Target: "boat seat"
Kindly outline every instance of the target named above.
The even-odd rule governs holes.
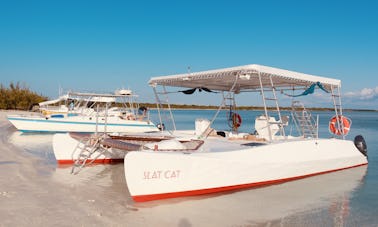
[[[268,141],[270,140],[269,132],[269,128],[270,128],[270,132],[272,137],[272,140],[279,130],[279,127],[278,122],[274,117],[270,117],[269,120],[269,125],[268,123],[265,116],[264,115],[257,117],[255,120],[255,129],[259,138],[262,138]]]

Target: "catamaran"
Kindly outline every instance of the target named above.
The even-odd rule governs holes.
[[[71,157],[75,164],[72,169],[73,174],[98,158],[111,160],[124,158],[125,177],[130,194],[135,201],[139,202],[183,196],[189,196],[269,185],[366,165],[368,164],[366,143],[361,135],[357,135],[353,141],[345,139],[351,128],[351,120],[343,115],[341,100],[341,80],[254,64],[243,66],[151,78],[149,84],[155,92],[160,122],[163,131],[152,134],[141,134],[137,136],[117,138],[110,135],[103,135],[95,137],[85,137],[79,144],[71,138],[72,144],[68,147],[67,139],[56,135],[53,142],[55,154],[74,149]],[[187,131],[177,130],[172,111],[168,102],[168,95],[180,92],[193,95],[197,90],[219,94],[222,102],[212,119],[196,119],[194,130]],[[318,129],[319,123],[308,109],[295,98],[312,94],[317,89],[331,96],[335,116],[330,118],[329,127],[332,138],[320,138]],[[255,132],[241,132],[242,117],[237,113],[235,101],[237,94],[242,93],[260,93],[264,109],[263,114],[255,119]],[[228,122],[231,130],[217,130],[212,126],[219,113],[224,108],[228,110]],[[280,97],[285,94],[292,97],[291,116],[284,116],[279,103]],[[164,121],[163,113],[168,113],[171,122]],[[297,130],[286,130],[290,123]]]
[[[215,133],[211,128],[213,118],[205,129],[191,137],[173,139],[167,148],[167,141],[158,142],[141,147],[138,151],[127,152],[124,162],[126,182],[132,198],[136,201],[144,201],[182,196],[187,196],[231,190],[260,186],[283,182],[364,165],[368,164],[366,144],[362,136],[358,135],[353,142],[345,139],[350,129],[351,121],[343,115],[341,103],[341,80],[312,75],[259,65],[248,65],[244,66],[151,78],[149,84],[154,90],[157,97],[168,94],[167,87],[188,88],[190,92],[196,89],[222,93],[222,106],[231,106],[229,121],[232,123],[234,133]],[[317,87],[332,97],[335,115],[330,122],[330,130],[335,138],[319,138],[318,123],[304,106],[297,102],[293,102],[292,111],[292,117],[297,128],[299,136],[290,136],[284,127],[288,122],[281,113],[280,107],[278,103],[278,92],[292,91],[300,93],[290,95],[293,97],[312,94]],[[246,134],[235,132],[241,122],[239,116],[233,107],[235,95],[241,92],[260,92],[264,108],[264,115],[257,118],[255,123],[256,135]]]
[[[137,96],[133,94],[131,90],[120,90],[115,94],[82,93],[80,92],[69,92],[55,100],[46,101],[39,104],[40,108],[40,113],[36,114],[8,115],[8,119],[19,131],[26,132],[85,132],[89,133],[98,132],[111,132],[115,133],[132,132],[158,131],[157,127],[150,121],[147,108],[138,106],[134,100]],[[116,103],[120,104],[117,106],[111,106]],[[63,105],[55,105],[63,102]]]

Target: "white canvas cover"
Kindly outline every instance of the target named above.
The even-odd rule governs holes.
[[[151,78],[149,82],[150,86],[162,85],[167,86],[192,88],[205,87],[212,90],[225,91],[230,91],[237,79],[237,81],[234,90],[249,90],[260,89],[259,73],[261,75],[263,87],[270,87],[270,77],[272,78],[274,86],[277,88],[286,88],[288,89],[302,87],[304,88],[309,86],[314,83],[320,82],[326,89],[330,89],[331,86],[340,87],[341,85],[341,80],[302,73],[255,64],[248,65],[228,68],[213,70],[198,72],[188,73]]]

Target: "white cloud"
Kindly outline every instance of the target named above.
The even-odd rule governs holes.
[[[357,98],[361,100],[368,100],[376,98],[378,98],[378,86],[374,88],[363,88],[363,89],[359,91],[349,92],[345,93],[344,96],[350,98]]]

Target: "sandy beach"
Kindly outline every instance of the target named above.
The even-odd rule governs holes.
[[[77,175],[70,175],[70,166],[62,168],[56,166],[52,151],[52,135],[46,134],[38,134],[22,135],[6,120],[6,114],[21,113],[1,111],[0,116],[0,203],[0,226],[128,226],[193,226],[184,216],[196,215],[197,224],[220,226],[216,221],[211,224],[207,223],[208,218],[206,214],[197,209],[193,209],[186,203],[182,204],[189,213],[179,214],[174,211],[181,206],[174,205],[178,200],[174,200],[170,206],[164,205],[165,202],[155,202],[140,204],[134,204],[127,190],[122,164],[112,165],[98,165],[85,169]],[[200,214],[199,218],[196,213]]]
[[[123,165],[94,167],[94,173],[100,177],[89,176],[92,171],[85,171],[77,176],[71,176],[69,168],[56,168],[55,163],[28,152],[9,141],[10,134],[17,133],[15,128],[7,121],[6,116],[10,112],[0,112],[0,170],[0,212],[1,226],[93,226],[111,226],[137,223],[141,224],[144,222],[133,217],[134,208],[128,209],[128,201],[127,196],[120,196],[128,193],[123,174]],[[52,152],[51,143],[52,135],[43,135],[42,145]],[[30,136],[24,136],[23,141],[32,143],[34,138],[27,138]],[[101,175],[111,170],[112,173],[105,176],[112,179],[102,179]]]

